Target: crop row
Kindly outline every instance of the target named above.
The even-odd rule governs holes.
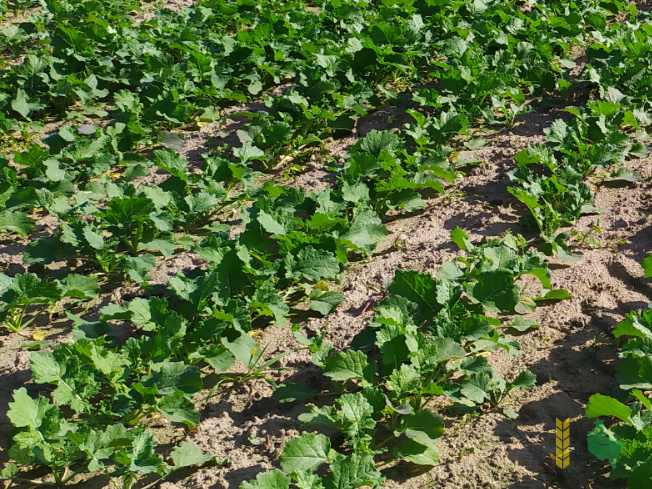
[[[510,124],[529,107],[530,97],[571,92],[572,49],[590,44],[589,53],[602,52],[593,39],[606,38],[603,49],[620,60],[615,46],[636,33],[629,23],[612,25],[611,15],[625,8],[616,2],[551,2],[521,10],[512,2],[332,2],[310,8],[303,3],[231,1],[205,1],[177,12],[163,10],[147,21],[133,2],[47,1],[24,22],[3,28],[2,47],[23,62],[8,64],[0,75],[0,137],[8,150],[18,129],[23,137],[11,157],[0,157],[0,230],[29,238],[46,214],[58,222],[52,235],[28,240],[22,262],[35,272],[0,277],[2,322],[17,333],[57,305],[93,300],[127,280],[141,285],[139,296],[122,304],[108,304],[92,323],[69,312],[72,341],[31,354],[33,382],[52,386],[48,395],[31,396],[24,387],[14,392],[8,415],[14,426],[4,478],[25,479],[28,468],[47,466],[56,485],[75,480],[79,474],[102,471],[124,487],[156,482],[180,469],[214,460],[192,443],[180,442],[164,460],[145,421],[155,413],[193,429],[200,421],[197,397],[208,374],[219,384],[262,377],[286,351],[268,360],[251,331],[272,322],[285,325],[299,302],[326,316],[345,298],[331,288],[351,259],[367,258],[386,235],[384,221],[424,206],[428,192],[444,192],[468,162],[455,156],[462,144],[472,149],[480,140],[468,137],[473,129]],[[517,356],[520,343],[506,338],[503,331],[525,331],[537,326],[520,317],[505,325],[485,313],[531,312],[539,300],[565,300],[568,292],[551,290],[549,269],[540,254],[528,250],[523,238],[510,236],[475,246],[459,228],[452,236],[466,256],[444,265],[436,276],[399,270],[372,322],[356,338],[349,351],[334,352],[326,337],[305,338],[295,324],[294,330],[339,395],[333,405],[310,406],[299,421],[341,429],[344,441],[334,448],[324,435],[305,434],[286,444],[279,470],[261,474],[245,487],[349,487],[383,483],[375,459],[391,448],[394,457],[429,466],[437,461],[436,439],[443,434],[442,417],[425,406],[436,395],[453,399],[452,411],[472,410],[485,401],[496,406],[512,388],[531,387],[535,378],[528,371],[506,380],[492,370],[484,355],[499,348]],[[615,87],[602,100],[576,112],[573,125],[556,122],[546,143],[519,155],[513,178],[527,190],[542,184],[529,165],[542,164],[574,186],[562,217],[547,214],[514,191],[531,209],[552,252],[566,249],[555,231],[588,209],[592,196],[580,180],[596,168],[644,153],[643,144],[631,145],[629,135],[613,128],[645,126],[647,106],[642,93],[629,100]],[[324,190],[309,193],[276,183],[270,171],[294,154],[298,160],[319,152],[325,138],[353,130],[358,120],[384,103],[403,103],[411,98],[413,120],[402,133],[375,130],[357,141],[342,162],[328,162],[335,184]],[[208,152],[197,169],[171,148],[148,150],[153,145],[175,146],[165,128],[223,120],[224,107],[263,99],[266,111],[234,113],[248,118],[238,135],[241,144]],[[170,278],[166,286],[152,284],[150,274],[162,259],[186,251],[196,253],[206,267]],[[610,63],[596,54],[585,72],[599,86],[619,87]],[[99,123],[62,126],[39,144],[29,143],[30,134],[51,118],[85,122],[90,116]],[[306,385],[274,385],[276,398],[284,402],[305,402],[315,395]],[[554,151],[584,154],[589,146],[605,152],[579,159],[581,167],[556,163]],[[539,296],[523,297],[515,280],[528,273],[542,282]],[[112,337],[115,321],[128,325],[131,334],[125,343]],[[246,373],[232,374],[236,360],[244,364]],[[284,84],[283,92],[272,97],[271,88]]]

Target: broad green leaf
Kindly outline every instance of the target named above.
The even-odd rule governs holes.
[[[167,149],[160,149],[153,152],[152,157],[152,163],[160,168],[161,168],[183,181],[186,181],[188,177],[188,168],[187,161],[183,158],[174,150],[165,148]]]
[[[399,369],[392,371],[387,380],[387,388],[390,390],[395,391],[399,399],[405,398],[407,396],[418,392],[421,382],[421,376],[415,365],[402,364]]]
[[[256,479],[253,481],[246,481],[241,484],[239,489],[289,489],[290,485],[290,479],[281,471],[277,469],[274,470],[260,473],[256,475]]]
[[[519,302],[520,296],[520,288],[514,284],[514,278],[512,272],[505,270],[496,270],[483,273],[479,278],[478,282],[469,283],[467,286],[467,293],[472,302],[481,304],[488,309],[495,312],[511,312]]]
[[[587,404],[586,411],[586,416],[592,418],[603,416],[614,416],[628,423],[632,412],[628,406],[613,398],[599,394],[593,394],[590,398]]]
[[[537,322],[532,320],[526,319],[521,316],[517,316],[511,324],[509,324],[509,327],[517,331],[521,332],[525,332],[533,329],[537,329],[541,326]]]
[[[216,372],[225,372],[235,364],[236,358],[234,354],[230,351],[228,349],[224,349],[218,353],[210,356],[205,356],[204,359]]]
[[[456,359],[464,358],[466,356],[466,352],[461,344],[450,338],[442,337],[434,337],[430,342],[427,354],[423,361],[434,365]]]
[[[369,255],[374,249],[378,243],[386,238],[387,234],[387,230],[376,213],[369,211],[357,213],[347,233],[340,237],[352,244],[358,249],[362,250]]]
[[[519,373],[519,374],[511,383],[512,387],[515,388],[530,389],[536,385],[536,375],[531,372],[526,370]]]
[[[76,274],[69,274],[61,282],[64,297],[71,297],[88,300],[93,299],[98,297],[100,288],[97,278]]]
[[[605,427],[602,420],[596,420],[596,426],[587,436],[588,451],[601,460],[607,461],[613,465],[617,462],[623,448],[622,442],[617,439],[612,431]]]
[[[98,393],[100,387],[92,372],[79,370],[58,358],[52,352],[34,352],[30,358],[32,373],[35,383],[51,383],[57,386],[52,393],[52,398],[58,405],[69,405],[77,414],[87,411],[89,399]],[[74,363],[79,360],[69,359]]]
[[[437,464],[439,458],[439,454],[437,449],[430,446],[423,445],[412,439],[408,439],[401,447],[396,447],[394,450],[394,458],[403,458],[412,463],[419,465],[433,466]]]
[[[304,433],[299,437],[287,442],[280,458],[281,467],[287,473],[312,471],[316,469],[325,462],[329,460],[331,448],[330,438],[322,434]]]
[[[105,245],[105,239],[101,232],[94,230],[91,226],[85,225],[82,232],[85,240],[91,248],[98,251],[104,249]]]
[[[141,432],[134,438],[132,446],[129,450],[122,450],[115,457],[117,461],[128,467],[129,471],[137,473],[139,472],[147,474],[156,472],[165,465],[161,458],[155,451],[156,444],[151,433],[147,432]]]
[[[407,345],[407,339],[403,334],[393,338],[389,341],[385,341],[379,346],[382,354],[382,364],[390,371],[396,369],[398,369],[403,362],[407,361],[410,355],[410,351]]]
[[[322,291],[318,289],[314,289],[310,295],[310,310],[316,311],[325,316],[329,314],[336,309],[338,305],[346,299],[346,296],[338,292],[332,291]]]
[[[368,454],[362,454],[354,453],[348,456],[339,455],[330,466],[331,470],[330,474],[324,478],[324,483],[325,489],[352,489],[367,485],[380,486],[384,480],[382,474],[375,468],[373,458]]]
[[[442,416],[426,408],[424,408],[412,414],[401,417],[401,425],[397,431],[395,431],[395,435],[405,434],[410,439],[436,450],[436,439],[443,435],[444,429],[444,421]]]
[[[144,250],[151,250],[160,252],[164,256],[171,256],[176,252],[177,246],[172,239],[155,239],[153,240],[139,243],[139,247]]]
[[[32,111],[41,109],[45,107],[43,104],[30,102],[28,97],[25,91],[21,87],[17,91],[15,98],[11,102],[11,108],[17,112],[25,118],[29,120],[29,116]]]
[[[355,440],[364,439],[370,431],[374,429],[376,425],[376,419],[380,416],[379,411],[385,407],[385,399],[377,389],[367,389],[358,392],[343,394],[336,402],[341,405],[340,419],[344,422],[343,431],[344,436]]]
[[[652,253],[645,258],[643,259],[642,264],[644,271],[645,275],[648,277],[652,278]]]
[[[151,368],[152,373],[143,377],[141,381],[144,386],[151,387],[155,385],[161,394],[172,394],[177,391],[181,391],[187,396],[193,395],[202,389],[202,383],[200,371],[196,366],[192,366],[186,365],[182,362],[175,362],[167,360],[159,363],[154,363]]]
[[[161,398],[157,406],[159,411],[165,415],[171,422],[183,423],[191,427],[198,426],[200,419],[200,414],[195,410],[194,406],[190,400],[186,398],[182,392],[179,391],[172,394],[167,395]]]
[[[35,399],[29,396],[26,389],[23,387],[13,392],[13,402],[8,402],[9,408],[7,416],[15,427],[22,428],[22,427],[39,428],[43,422],[47,412],[55,406],[50,405],[47,399],[41,396]]]
[[[48,264],[57,261],[64,259],[67,255],[64,245],[58,238],[39,238],[29,242],[26,247],[23,257],[23,263],[27,264],[36,263]]]
[[[634,488],[635,487],[647,487],[652,481],[652,462],[649,458],[641,464],[637,466],[633,469],[628,481],[628,487]]]
[[[412,270],[405,270],[397,269],[395,275],[394,280],[387,290],[393,295],[399,295],[419,305],[426,317],[435,315],[441,307],[436,298],[436,290],[437,282],[435,278],[428,274],[422,273]]]
[[[303,278],[315,282],[323,278],[334,278],[340,271],[340,263],[331,252],[316,249],[310,246],[307,246],[299,251],[296,255],[288,254],[285,259],[286,273],[286,278]]]
[[[466,251],[475,249],[474,247],[468,238],[469,238],[468,234],[461,229],[460,227],[456,227],[451,233],[451,238],[456,245],[462,250]]]
[[[369,364],[366,354],[360,351],[348,350],[344,352],[336,354],[327,359],[324,368],[324,375],[335,381],[346,381],[352,379],[363,379],[365,376],[365,371]]]
[[[26,237],[34,231],[35,227],[34,221],[24,212],[15,212],[6,210],[1,212],[0,213],[0,230],[7,232],[12,232],[18,234],[23,237]]]
[[[624,320],[618,323],[613,333],[616,338],[620,338],[622,336],[632,336],[652,339],[652,329],[650,329],[651,324],[648,319],[652,319],[652,311],[645,310],[641,312],[641,314],[634,312],[629,313],[627,319]]]
[[[183,441],[173,449],[170,456],[174,464],[174,468],[188,467],[203,464],[214,458],[211,454],[203,452],[196,444],[185,441]]]
[[[316,395],[314,391],[308,387],[295,383],[279,384],[275,389],[273,395],[276,400],[281,403],[300,401],[300,402]]]
[[[652,356],[647,355],[643,356],[629,356],[621,360],[618,366],[616,377],[620,384],[621,389],[630,389],[635,388],[647,390],[652,390]]]
[[[143,283],[150,279],[149,275],[146,273],[156,265],[156,260],[154,256],[150,254],[144,254],[139,256],[130,256],[126,258],[124,267],[132,280],[138,283]]]
[[[241,333],[231,341],[225,337],[222,340],[222,344],[238,359],[247,365],[248,365],[258,347],[258,345],[255,339],[245,333]]]
[[[283,224],[277,220],[274,216],[265,212],[264,210],[259,211],[257,219],[260,224],[265,231],[273,235],[283,235],[287,233],[287,231]]]
[[[459,393],[475,403],[480,404],[491,398],[490,394],[491,386],[491,378],[486,372],[482,372],[478,373],[473,373],[469,376],[468,380],[463,383]]]

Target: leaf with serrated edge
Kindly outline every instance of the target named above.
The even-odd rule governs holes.
[[[314,470],[328,460],[331,447],[330,439],[322,434],[305,433],[298,437],[286,443],[285,448],[280,458],[281,467],[287,473],[310,471]]]

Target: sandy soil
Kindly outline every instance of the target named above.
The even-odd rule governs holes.
[[[587,453],[586,435],[594,423],[583,416],[585,404],[591,394],[615,389],[616,343],[610,332],[629,310],[645,307],[652,292],[639,264],[651,250],[652,229],[647,225],[652,199],[651,158],[629,161],[628,167],[642,174],[642,180],[628,187],[613,187],[593,178],[597,206],[605,210],[603,215],[582,217],[573,229],[586,234],[599,222],[600,234],[593,233],[600,247],[590,247],[579,238],[574,251],[583,255],[576,263],[553,260],[553,285],[570,291],[574,298],[538,308],[529,318],[539,321],[542,328],[521,336],[522,354],[518,359],[496,353],[489,359],[501,375],[528,368],[538,376],[537,385],[530,391],[513,392],[500,407],[469,416],[446,416],[447,433],[440,439],[440,464],[426,472],[402,463],[389,465],[384,471],[388,488],[594,488],[621,487],[605,477],[609,468]],[[337,350],[345,349],[374,313],[364,305],[381,298],[397,267],[433,273],[444,262],[460,254],[450,239],[450,231],[459,225],[476,241],[511,231],[532,240],[537,236],[517,222],[528,211],[507,192],[507,171],[514,167],[513,154],[542,139],[543,131],[559,113],[535,111],[522,117],[513,128],[484,136],[488,146],[469,153],[480,160],[448,194],[430,199],[426,210],[388,222],[389,235],[373,258],[351,264],[338,288],[348,297],[336,312],[324,319],[308,318],[301,326],[309,330],[327,330]],[[188,434],[158,419],[157,436],[161,442],[187,438],[225,462],[161,484],[161,489],[233,489],[263,470],[278,466],[278,457],[284,442],[298,435],[302,428],[296,417],[305,409],[301,404],[281,405],[272,396],[272,388],[260,379],[222,391],[206,402],[198,432]],[[38,390],[30,381],[29,352],[19,349],[25,338],[2,331],[0,338],[0,450],[4,450],[11,426],[5,415],[12,391],[27,384],[32,393]],[[358,123],[353,135],[329,143],[331,156],[341,157],[356,140],[373,129],[400,128],[412,119],[404,113],[405,107],[383,107]],[[297,369],[289,372],[271,372],[271,378],[306,383],[317,389],[329,387],[304,350],[283,357],[279,366]],[[197,131],[184,133],[186,140],[178,151],[195,166],[222,131],[235,131],[238,121],[224,128],[221,123],[207,124]],[[554,468],[554,418],[571,419],[571,465],[563,471]],[[180,253],[160,263],[154,273],[154,283],[163,283],[175,273],[203,265],[193,253]],[[269,326],[259,337],[269,357],[290,347],[299,348],[288,327]],[[290,183],[308,191],[328,184],[330,176],[316,159]],[[23,241],[0,242],[0,263],[3,272],[22,272]],[[110,291],[85,313],[91,318],[108,301],[120,302],[136,295],[137,289],[124,287]],[[68,330],[60,311],[41,324],[52,341],[65,341]],[[77,487],[108,488],[106,478],[98,477],[80,483]],[[36,231],[44,236],[53,231],[53,223],[45,219]],[[515,421],[501,413],[506,406],[520,413]],[[6,461],[6,452],[0,451],[0,462]]]
[[[600,216],[585,216],[574,229],[587,233],[599,219],[602,234],[595,236],[601,248],[576,248],[583,258],[575,262],[554,261],[553,286],[570,290],[573,299],[540,308],[530,317],[542,323],[538,331],[521,336],[522,354],[518,359],[496,353],[490,360],[501,375],[528,368],[539,377],[536,388],[511,394],[500,408],[465,417],[447,416],[447,432],[440,442],[441,462],[428,472],[415,471],[406,464],[390,465],[384,472],[388,478],[387,487],[504,488],[572,487],[601,488],[616,487],[604,477],[608,470],[587,452],[585,439],[594,422],[583,417],[583,408],[590,394],[615,388],[615,342],[609,334],[613,327],[631,309],[645,307],[651,290],[638,263],[650,250],[651,232],[646,222],[652,200],[649,159],[629,161],[628,167],[644,175],[633,187],[618,188],[595,184],[596,202],[605,212]],[[484,136],[490,144],[472,154],[480,161],[448,195],[431,199],[426,210],[388,223],[389,236],[372,259],[353,263],[338,288],[348,297],[338,310],[326,318],[306,320],[305,329],[326,329],[337,349],[344,349],[374,313],[362,312],[368,300],[380,300],[397,267],[434,273],[442,263],[460,254],[450,239],[450,231],[460,225],[475,241],[511,230],[530,239],[536,235],[518,225],[518,218],[527,211],[506,191],[509,181],[505,174],[512,166],[515,152],[541,139],[542,131],[555,118],[552,114],[530,113],[509,130]],[[302,405],[281,405],[272,398],[272,389],[260,379],[220,393],[207,402],[198,431],[187,438],[228,463],[199,471],[179,481],[164,483],[163,488],[236,488],[262,470],[276,466],[283,442],[299,434],[302,426],[295,420],[303,409]],[[9,400],[12,390],[29,382],[29,352],[18,349],[25,339],[17,335],[3,335],[0,353],[0,399]],[[571,418],[572,463],[565,471],[554,470],[554,419]],[[294,352],[281,360],[281,366],[297,368],[290,380],[328,388],[305,352]],[[296,345],[289,329],[273,326],[263,331],[260,342],[268,346],[269,356]],[[155,281],[161,283],[176,272],[202,265],[191,253],[172,256],[156,270]],[[22,243],[3,243],[2,258],[9,267],[21,267]],[[308,189],[324,179],[324,170],[315,162],[311,170],[297,177],[297,185]],[[56,314],[47,329],[50,339],[63,342],[67,331]],[[116,290],[96,307],[109,300],[121,302],[137,292],[128,287]],[[161,441],[185,435],[164,422],[159,422]],[[4,441],[9,433],[5,400],[0,406],[0,438]],[[337,156],[355,141],[353,136],[331,143],[331,152]],[[501,414],[505,406],[521,413],[515,421]],[[103,487],[106,481],[99,477],[82,487]],[[203,131],[193,138],[193,147],[198,147]],[[44,221],[39,230],[51,230],[51,223]],[[270,374],[281,381],[289,374]]]

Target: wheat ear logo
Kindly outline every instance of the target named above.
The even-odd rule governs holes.
[[[563,421],[556,419],[556,456],[555,458],[557,466],[562,469],[566,468],[569,464],[570,460],[570,439],[569,418]]]

